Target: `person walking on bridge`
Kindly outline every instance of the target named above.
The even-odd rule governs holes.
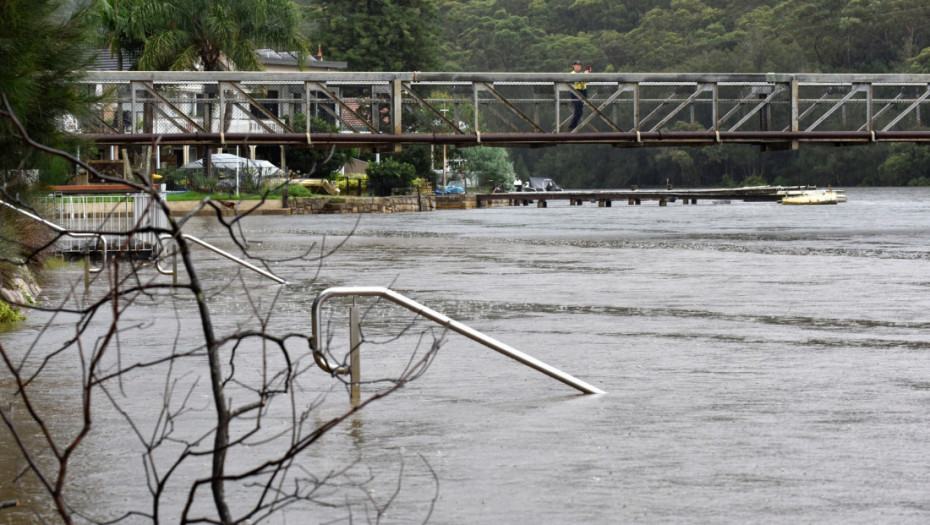
[[[572,103],[574,112],[569,128],[570,131],[574,130],[580,122],[583,112],[584,102],[573,93],[572,94],[573,101]],[[587,98],[587,83],[579,81],[574,83],[574,87],[583,97]],[[582,74],[582,62],[578,60],[575,60],[572,65],[572,74]],[[591,66],[588,66],[583,73],[589,73],[591,70]]]

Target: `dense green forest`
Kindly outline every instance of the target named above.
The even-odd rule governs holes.
[[[63,0],[76,4],[97,3],[100,35],[111,51],[134,62],[136,68],[186,68],[196,59],[208,70],[218,56],[235,57],[239,69],[255,69],[253,49],[264,46],[306,54],[322,46],[328,59],[346,61],[352,71],[448,71],[567,72],[575,58],[602,72],[703,72],[930,73],[930,1],[913,0],[356,0]],[[546,176],[572,189],[663,185],[668,181],[679,187],[750,184],[883,185],[930,184],[930,155],[924,145],[902,143],[846,147],[802,145],[797,151],[762,151],[759,147],[730,145],[698,148],[614,148],[607,146],[571,146],[508,150],[517,176]],[[418,176],[428,176],[428,148],[412,148],[400,156],[418,167]]]
[[[568,71],[571,60],[578,58],[604,72],[930,72],[930,4],[924,0],[390,0],[347,2],[340,0],[298,0],[305,12],[304,33],[311,42],[322,44],[330,58],[347,61],[352,70],[521,71]],[[803,146],[797,151],[761,151],[759,147],[734,145],[696,148],[619,149],[603,146],[568,146],[510,150],[518,176],[549,176],[568,187],[613,187],[663,185],[668,180],[682,186],[758,183],[835,185],[839,186],[928,184],[930,157],[925,146],[910,144],[855,147]]]

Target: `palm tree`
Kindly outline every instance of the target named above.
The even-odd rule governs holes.
[[[145,70],[200,70],[213,71],[229,69],[244,70],[262,70],[262,65],[255,50],[264,47],[295,52],[302,64],[309,53],[309,44],[299,33],[300,13],[293,0],[138,0],[133,8],[132,22],[134,33],[146,40],[138,68]]]
[[[124,70],[124,63],[126,58],[137,59],[142,50],[143,42],[131,35],[131,17],[133,5],[137,0],[98,0],[97,5],[97,15],[99,19],[101,35],[110,52],[110,56],[117,59],[118,67],[120,71]]]

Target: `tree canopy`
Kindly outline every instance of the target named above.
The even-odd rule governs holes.
[[[930,4],[917,0],[637,0],[626,2],[606,0],[439,0],[443,69],[450,71],[568,71],[573,58],[593,65],[595,71],[666,72],[930,72]],[[891,184],[926,183],[923,156],[918,154],[925,146],[913,145],[838,149],[825,146],[803,146],[800,151],[762,152],[754,146],[637,150],[614,149],[607,146],[570,146],[512,151],[520,171],[554,178],[566,187],[622,187],[630,184],[664,185],[667,180],[679,185],[739,184],[748,180],[790,184]]]
[[[94,59],[88,51],[94,28],[89,6],[79,3],[67,3],[51,0],[4,0],[0,6],[0,95],[8,101],[11,112],[20,121],[29,137],[39,142],[58,148],[70,149],[74,146],[62,131],[71,120],[71,116],[83,113],[93,96],[74,82]],[[10,118],[0,118],[0,175],[5,175],[8,170],[16,170],[53,167],[60,164],[50,157],[38,154],[31,148],[24,147],[21,136]],[[46,182],[59,183],[68,178],[66,168],[60,166],[56,169],[46,169],[41,172]],[[0,101],[0,112],[6,109]]]
[[[360,71],[422,71],[434,69],[438,64],[438,46],[439,24],[436,0],[370,0],[355,2],[347,2],[343,0],[302,0],[307,15],[311,21],[312,33],[310,37],[314,42],[318,41],[328,55],[348,63],[349,69]]]
[[[200,70],[213,71],[231,68],[238,70],[262,70],[262,65],[255,51],[263,47],[295,52],[300,60],[305,60],[309,52],[309,44],[299,33],[300,13],[296,4],[289,0],[124,0],[132,2],[130,21],[133,35],[144,40],[144,47],[138,64],[141,70]]]
[[[461,148],[457,150],[458,156],[464,160],[463,169],[472,174],[477,175],[478,179],[478,184],[491,187],[498,185],[504,188],[510,188],[515,178],[515,172],[513,164],[506,151],[500,148],[486,147],[475,147],[471,148]]]
[[[640,0],[622,3],[609,0],[443,0],[438,3],[442,22],[445,65],[469,71],[563,71],[576,56],[601,71],[694,71],[889,72],[906,70],[909,62],[930,48],[930,4],[917,0],[753,0],[741,2],[730,0]]]

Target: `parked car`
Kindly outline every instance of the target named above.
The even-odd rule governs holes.
[[[550,191],[563,191],[561,187],[551,178],[529,177],[527,183],[523,186],[523,191],[535,192]]]

